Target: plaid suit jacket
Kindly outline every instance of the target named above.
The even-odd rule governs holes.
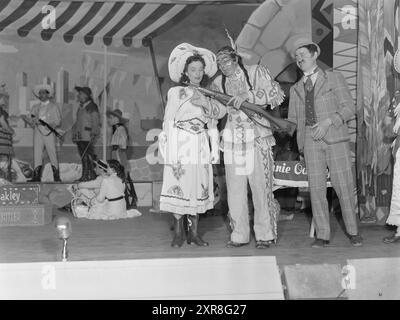
[[[355,114],[356,108],[345,80],[341,73],[320,70],[315,84],[314,99],[315,111],[318,122],[330,118],[333,122],[323,140],[328,144],[333,144],[350,140],[347,123]],[[302,153],[304,149],[305,131],[305,91],[302,77],[290,90],[290,96],[288,116],[288,120],[297,123],[297,140],[299,149]]]

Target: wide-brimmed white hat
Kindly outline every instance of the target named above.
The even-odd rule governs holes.
[[[400,73],[400,49],[397,49],[397,50],[394,56],[393,60],[393,64],[396,71],[396,72]]]
[[[300,38],[294,41],[290,51],[290,54],[292,58],[295,58],[295,54],[297,49],[304,46],[312,44],[316,46],[318,54],[318,56],[320,55],[321,51],[321,50],[318,44],[307,38]]]
[[[42,90],[46,90],[48,91],[50,96],[53,96],[54,91],[53,90],[52,86],[47,84],[38,84],[40,85],[36,85],[33,90],[35,95],[38,96],[40,91]]]
[[[200,55],[204,59],[205,63],[205,69],[204,71],[207,76],[210,77],[214,76],[217,71],[216,57],[210,50],[193,46],[187,43],[182,43],[173,49],[169,58],[168,65],[169,74],[172,81],[178,83],[181,78],[187,59],[192,56],[196,54]]]

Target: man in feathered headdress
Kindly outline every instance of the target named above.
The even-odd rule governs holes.
[[[223,134],[223,146],[229,209],[232,229],[231,238],[226,247],[239,247],[249,243],[250,235],[247,183],[250,184],[254,206],[254,229],[256,240],[256,248],[262,249],[267,248],[277,237],[276,227],[277,217],[279,213],[279,204],[274,198],[272,190],[273,182],[273,165],[272,147],[275,143],[270,124],[266,119],[254,114],[250,114],[244,110],[240,110],[241,104],[246,101],[260,105],[270,104],[272,110],[278,106],[284,101],[284,94],[280,87],[272,78],[267,68],[261,65],[246,66],[237,52],[232,39],[228,34],[232,47],[228,46],[224,47],[217,52],[217,62],[221,75],[214,79],[212,86],[214,90],[233,96],[231,100],[227,105],[227,120]]]

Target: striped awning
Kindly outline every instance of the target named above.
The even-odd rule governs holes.
[[[74,41],[83,41],[86,45],[90,45],[96,41],[100,41],[107,45],[140,47],[144,39],[153,38],[167,30],[192,12],[198,3],[162,1],[149,2],[143,1],[56,1],[22,0],[0,0],[0,35],[7,35],[40,39],[47,42],[59,36],[67,43]],[[52,13],[54,18],[52,21]]]

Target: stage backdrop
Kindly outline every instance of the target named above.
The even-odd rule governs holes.
[[[55,99],[63,113],[62,129],[67,131],[63,145],[57,148],[61,163],[80,163],[76,148],[72,143],[69,130],[74,122],[77,108],[74,85],[90,86],[102,114],[105,106],[111,109],[120,108],[128,121],[130,139],[128,153],[133,170],[133,177],[138,180],[161,180],[161,165],[149,166],[144,156],[149,146],[155,142],[155,134],[148,136],[150,129],[161,127],[166,93],[173,84],[168,80],[167,60],[172,48],[184,41],[215,50],[227,44],[224,26],[238,34],[251,14],[257,7],[259,1],[236,1],[242,6],[226,1],[180,1],[158,0],[153,3],[149,1],[67,1],[5,0],[0,2],[0,98],[6,102],[11,116],[10,121],[16,132],[14,143],[17,159],[33,163],[32,130],[25,125],[20,116],[28,113],[35,99],[31,89],[38,83],[49,83],[55,88]],[[154,50],[156,72],[150,55],[149,38]],[[96,145],[97,154],[102,155],[102,138]]]
[[[393,54],[398,47],[399,27],[399,0],[364,0],[359,2],[358,67],[358,84],[357,105],[358,127],[357,151],[358,165],[358,180],[361,215],[364,221],[377,222],[384,224],[387,216],[391,193],[392,161],[390,143],[384,139],[383,130],[383,120],[388,109],[395,90],[399,83],[399,75],[393,70]]]

